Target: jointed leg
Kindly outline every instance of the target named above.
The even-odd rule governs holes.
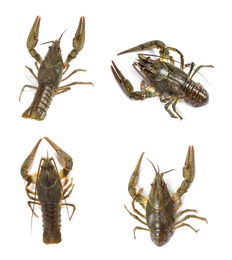
[[[28,201],[28,205],[32,211],[33,214],[37,217],[39,216],[34,212],[33,206],[32,208],[31,204],[35,205],[34,204],[42,206],[41,205],[39,202],[33,201]]]
[[[34,200],[39,201],[38,197],[37,192],[32,190],[28,188],[31,184],[32,183],[27,183],[27,185],[25,187],[26,192],[28,197],[32,200]]]
[[[198,230],[194,229],[191,225],[184,223],[183,222],[188,219],[191,218],[195,218],[206,222],[207,224],[208,222],[206,218],[205,218],[194,215],[188,215],[186,216],[182,219],[174,224],[172,228],[172,230],[174,230],[181,227],[185,226],[189,227],[195,231],[196,232],[198,232]],[[191,211],[193,210],[188,210]]]
[[[175,221],[181,216],[185,213],[189,212],[193,212],[197,213],[197,210],[191,209],[185,209],[187,210],[180,211],[175,218]]]
[[[186,223],[183,223],[179,225],[172,228],[172,230],[176,230],[176,229],[181,227],[186,226],[190,228],[196,232],[196,234],[199,230],[200,229],[195,229],[190,225]]]
[[[38,79],[34,72],[30,67],[26,66],[24,67],[27,68],[31,74],[35,77],[36,80],[38,80]],[[34,63],[37,64],[37,63],[38,62]]]
[[[169,113],[172,118],[177,118],[179,117],[182,121],[182,118],[178,112],[177,112],[176,108],[176,104],[180,99],[179,97],[175,97],[175,98],[170,99],[165,105],[164,107],[167,112]],[[172,105],[173,111],[176,113],[174,114],[169,108],[170,105]]]
[[[58,87],[56,91],[56,95],[59,94],[63,93],[71,89],[70,86],[77,85],[77,84],[84,85],[93,85],[93,83],[91,82],[73,82],[66,85],[62,86],[60,86]]]
[[[146,216],[140,212],[140,211],[135,208],[135,199],[133,199],[132,202],[132,208],[134,212],[145,219],[146,219]]]
[[[75,205],[74,204],[66,203],[62,203],[58,205],[63,206],[69,206],[73,208],[73,210],[71,216],[70,215],[69,220],[71,220],[76,209]]]
[[[176,97],[173,103],[172,102],[172,107],[173,111],[177,114],[180,119],[182,120],[182,117],[177,110],[176,106],[177,102],[181,99],[181,97],[177,97],[177,99]]]
[[[124,206],[125,208],[130,215],[138,221],[147,226],[147,223],[142,220],[135,214],[129,211],[125,205]]]
[[[63,195],[61,199],[63,200],[69,197],[73,190],[74,186],[73,182],[73,178],[71,178],[71,180],[69,184],[67,185],[65,184],[67,184],[69,180],[70,179],[66,178],[63,188]]]
[[[134,237],[134,239],[136,239],[136,235],[135,234],[136,230],[140,230],[149,231],[149,229],[147,228],[145,228],[137,226],[133,229]]]
[[[183,70],[184,68],[184,56],[178,49],[171,47],[166,47],[167,49],[175,52],[179,54],[180,56],[180,69]]]
[[[86,70],[82,69],[77,69],[75,70],[66,77],[63,79],[61,80],[63,81],[67,80],[67,79],[77,72],[81,72],[79,71],[84,72],[86,72]],[[63,74],[67,71],[66,69],[65,72]]]
[[[26,87],[34,89],[37,89],[37,87],[29,85],[25,85],[22,89],[20,93],[19,100],[20,101],[21,100],[21,96],[23,92]]]
[[[202,68],[206,67],[215,68],[211,65],[201,65],[197,67],[194,72],[191,76],[192,79],[194,75]]]
[[[190,76],[192,72],[195,65],[195,64],[193,61],[192,63],[186,64],[185,63],[184,67],[190,67],[188,74],[188,76]]]

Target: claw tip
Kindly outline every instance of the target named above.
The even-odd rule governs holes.
[[[194,146],[193,145],[189,145],[189,151],[194,152]]]

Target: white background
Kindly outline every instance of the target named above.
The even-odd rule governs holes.
[[[1,69],[1,151],[1,212],[0,216],[1,230],[1,259],[12,259],[17,253],[17,258],[32,259],[132,259],[207,259],[224,255],[230,260],[231,210],[231,110],[231,8],[228,1],[169,1],[92,1],[88,0],[78,1],[35,1],[31,0],[13,1],[5,1],[0,11],[1,41],[0,45]],[[209,105],[199,108],[194,108],[181,102],[176,105],[184,117],[182,121],[170,118],[157,97],[143,102],[133,101],[126,97],[115,80],[110,69],[111,60],[115,61],[126,77],[130,79],[137,91],[139,89],[141,78],[133,69],[131,65],[136,57],[136,53],[118,56],[118,52],[151,40],[161,40],[169,46],[178,48],[185,55],[185,64],[193,61],[198,65],[214,64],[215,69],[205,68],[195,78],[208,90],[210,97]],[[159,165],[162,171],[178,169],[164,176],[172,193],[179,187],[182,180],[182,170],[188,147],[191,143],[195,146],[196,173],[194,181],[188,191],[183,197],[183,205],[180,209],[193,208],[199,209],[199,215],[208,218],[208,225],[195,219],[187,222],[201,230],[196,234],[186,226],[176,231],[167,245],[159,248],[152,243],[148,231],[138,231],[136,241],[133,237],[133,228],[141,224],[128,215],[124,207],[124,203],[130,208],[131,199],[127,191],[128,180],[142,151],[146,151],[142,163],[140,185],[147,195],[154,176],[154,171],[146,158]],[[24,190],[24,182],[20,174],[21,165],[38,140],[47,135],[73,157],[74,165],[71,175],[74,179],[75,187],[68,201],[75,204],[77,209],[72,221],[68,223],[66,209],[62,209],[62,242],[57,245],[45,245],[42,241],[42,219],[34,218],[31,226],[31,212],[27,204],[28,199]],[[75,60],[71,62],[70,72],[77,68],[89,69],[86,73],[77,73],[70,81],[92,81],[95,86],[87,85],[73,86],[71,91],[55,97],[48,111],[47,118],[41,122],[23,119],[21,115],[30,104],[34,95],[34,90],[25,90],[19,104],[18,99],[21,88],[26,84],[37,84],[23,65],[34,67],[34,62],[26,48],[27,36],[37,15],[41,16],[39,41],[36,49],[43,58],[49,46],[40,43],[57,39],[65,29],[61,44],[64,60],[72,47],[71,43],[81,16],[86,17],[86,39],[84,48]],[[49,144],[43,139],[31,172],[37,171],[38,161],[48,151],[50,156],[56,156]]]

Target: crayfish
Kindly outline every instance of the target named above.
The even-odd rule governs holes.
[[[176,216],[175,214],[182,204],[181,199],[182,195],[186,193],[194,177],[194,170],[195,166],[194,159],[194,150],[193,146],[189,146],[185,164],[183,168],[183,175],[184,179],[181,185],[174,194],[170,195],[169,191],[162,175],[173,170],[171,170],[162,173],[151,163],[156,173],[155,177],[151,185],[151,189],[148,198],[142,194],[143,188],[137,191],[136,186],[139,175],[139,169],[144,153],[142,153],[132,174],[128,186],[128,191],[132,198],[132,206],[134,213],[130,212],[125,205],[125,207],[129,214],[147,227],[136,226],[134,229],[134,238],[136,238],[135,234],[136,230],[145,230],[150,232],[151,239],[156,245],[161,246],[167,242],[175,229],[186,226],[197,232],[197,230],[190,225],[183,222],[190,218],[195,218],[207,222],[206,218],[200,217],[194,214],[188,215],[179,220],[180,216],[187,212],[197,212],[197,210],[191,209],[186,209],[179,212]],[[146,212],[146,216],[135,208],[135,202],[139,203]]]
[[[161,102],[165,102],[165,110],[169,113],[172,118],[178,118],[182,119],[182,117],[178,112],[176,108],[177,101],[183,100],[191,105],[195,107],[202,106],[208,103],[209,98],[208,93],[201,84],[193,81],[193,77],[202,67],[214,67],[211,65],[201,65],[194,70],[195,63],[188,64],[184,64],[184,56],[178,49],[166,46],[162,41],[154,40],[129,49],[118,54],[119,55],[135,51],[148,50],[155,48],[159,49],[160,57],[156,60],[151,58],[152,55],[144,54],[138,54],[138,59],[132,64],[135,69],[144,79],[148,81],[150,85],[145,86],[145,81],[141,82],[141,91],[135,91],[130,81],[124,77],[114,62],[112,61],[111,69],[117,81],[128,97],[137,100],[143,100],[152,97],[159,96]],[[169,55],[169,50],[176,52],[180,55],[180,68],[176,67],[173,57]],[[183,71],[185,67],[190,67],[188,74]],[[172,110],[170,109],[170,105],[172,106]]]
[[[51,103],[54,96],[65,92],[71,89],[70,86],[77,84],[93,84],[90,82],[73,82],[63,86],[59,86],[60,82],[65,80],[77,72],[86,70],[80,69],[75,70],[62,80],[63,75],[68,71],[70,61],[72,61],[82,49],[84,45],[85,37],[85,18],[81,17],[75,36],[73,39],[73,49],[68,55],[65,62],[63,63],[62,55],[61,54],[60,43],[63,33],[58,40],[47,42],[45,43],[52,43],[43,61],[39,53],[35,49],[38,40],[40,21],[40,16],[37,16],[29,34],[27,41],[27,48],[32,57],[36,60],[36,67],[38,71],[38,76],[34,73],[32,69],[26,66],[26,67],[36,79],[38,82],[38,87],[33,86],[29,85],[25,85],[22,89],[20,95],[19,100],[21,99],[21,95],[25,88],[29,88],[36,89],[35,96],[30,106],[22,115],[23,118],[29,118],[37,120],[44,120],[46,116],[49,107]],[[38,68],[38,62],[41,65]]]
[[[21,167],[21,174],[23,178],[27,183],[25,188],[27,195],[29,198],[28,205],[32,211],[33,215],[38,216],[34,210],[34,205],[40,205],[42,210],[43,226],[43,242],[46,244],[50,244],[59,243],[61,240],[61,217],[60,210],[61,206],[71,206],[73,210],[69,220],[71,220],[75,210],[75,204],[63,203],[60,202],[67,199],[70,195],[74,187],[73,180],[69,181],[67,176],[72,169],[73,163],[72,158],[64,151],[57,145],[47,137],[44,137],[56,151],[59,156],[65,160],[65,166],[59,173],[56,164],[53,158],[48,158],[48,156],[41,159],[39,165],[38,172],[31,174],[27,171],[31,165],[38,147],[42,139],[39,140],[29,155],[25,160]],[[35,185],[35,189],[28,188],[31,185]],[[62,182],[60,181],[65,180]]]

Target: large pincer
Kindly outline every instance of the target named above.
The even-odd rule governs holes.
[[[43,60],[41,56],[39,55],[35,49],[34,49],[37,44],[38,40],[39,31],[40,21],[41,20],[40,16],[37,16],[32,27],[28,36],[27,43],[27,47],[29,52],[34,59],[40,64],[41,64]]]
[[[34,158],[39,145],[42,139],[42,137],[36,144],[34,148],[33,148],[31,152],[25,160],[21,167],[21,175],[25,181],[26,180],[28,183],[28,184],[32,183],[36,184],[36,180],[37,176],[36,174],[29,174],[29,168],[31,165]]]
[[[73,165],[73,161],[70,155],[68,154],[60,148],[60,147],[47,137],[44,137],[54,149],[59,156],[65,161],[65,167],[59,172],[60,178],[61,179],[62,179],[67,176],[72,169]]]
[[[144,153],[145,152],[143,152],[140,157],[132,174],[129,181],[128,186],[128,191],[131,196],[133,199],[135,201],[139,203],[140,203],[141,206],[145,208],[146,202],[147,204],[147,199],[146,197],[142,195],[143,188],[139,189],[139,191],[137,191],[136,187],[138,180],[139,174],[139,170],[140,166]]]
[[[66,68],[70,62],[71,61],[76,58],[76,57],[78,54],[82,49],[84,45],[85,41],[85,18],[83,15],[80,19],[78,27],[74,38],[73,39],[73,47],[74,47],[70,53],[68,55],[64,64],[64,68]]]
[[[174,202],[175,202],[180,199],[183,194],[187,192],[189,187],[193,180],[195,171],[195,166],[194,151],[194,147],[190,145],[188,149],[187,155],[186,157],[185,164],[183,168],[183,175],[184,179],[177,191],[173,194],[172,198]]]

